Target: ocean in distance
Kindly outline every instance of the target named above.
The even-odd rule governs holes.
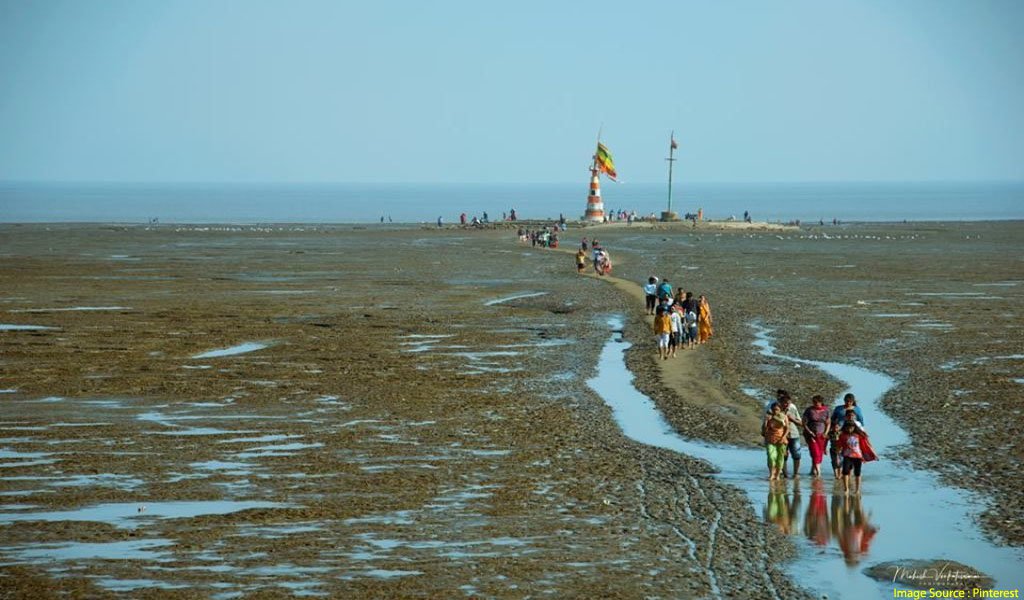
[[[580,218],[586,206],[588,183],[572,184],[234,184],[36,183],[0,182],[0,223],[72,222],[145,223],[155,218],[164,223],[378,223],[381,217],[396,223],[434,223],[440,215],[446,223],[457,222],[461,213],[498,220],[513,208],[522,219]],[[673,210],[681,215],[703,207],[705,218],[720,220],[750,212],[753,220],[778,222],[831,220],[854,221],[951,221],[1024,219],[1024,182],[962,183],[814,183],[692,184],[677,181],[673,194]],[[601,182],[606,210],[636,210],[639,215],[659,214],[667,208],[667,185]]]

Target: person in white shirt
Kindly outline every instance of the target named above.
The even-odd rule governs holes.
[[[651,276],[648,280],[648,282],[642,286],[645,294],[646,308],[646,313],[654,316],[657,302],[657,293],[658,277]]]
[[[681,342],[681,338],[683,331],[683,320],[679,310],[668,309],[670,314],[671,329],[669,345],[669,351],[671,358],[676,356],[677,349]]]

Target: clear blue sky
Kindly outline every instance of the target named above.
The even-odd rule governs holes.
[[[1024,2],[979,0],[655,2],[437,2],[85,0],[0,0],[0,180],[442,182],[571,182],[583,180],[599,125],[626,182],[664,181],[669,130],[679,139],[679,177],[692,181],[1023,180],[1024,161]]]

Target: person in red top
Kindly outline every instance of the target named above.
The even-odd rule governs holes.
[[[812,397],[812,405],[805,410],[802,416],[804,437],[812,460],[812,465],[810,473],[811,477],[820,477],[820,465],[827,447],[828,436],[831,425],[830,410],[825,404],[824,398],[819,394]]]
[[[845,493],[850,494],[850,475],[852,470],[854,477],[854,490],[856,494],[860,494],[861,474],[862,463],[872,461],[877,459],[865,433],[856,427],[856,423],[848,420],[844,425],[838,441],[839,451],[842,457],[842,471]]]

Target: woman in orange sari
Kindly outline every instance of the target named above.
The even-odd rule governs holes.
[[[713,334],[712,317],[710,306],[705,296],[700,295],[699,300],[700,312],[699,310],[698,333],[698,343],[702,344],[710,338]]]

